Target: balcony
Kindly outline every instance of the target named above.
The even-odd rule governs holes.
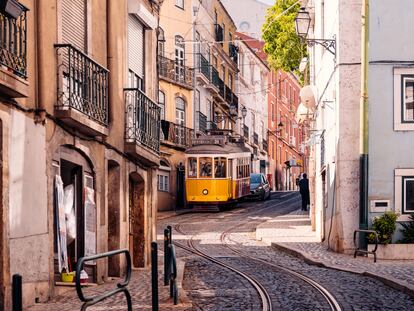
[[[233,43],[229,43],[229,55],[231,59],[232,59],[235,64],[239,63],[238,62],[238,49]]]
[[[243,127],[243,135],[246,139],[248,142],[249,136],[249,127],[244,124]]]
[[[160,128],[161,124],[160,119],[160,108],[139,89],[124,89],[126,113],[125,126],[125,148],[126,152],[141,160],[146,165],[151,165],[158,164],[159,160],[158,156],[160,149]]]
[[[226,85],[225,88],[225,99],[229,106],[233,104],[233,93],[231,89]]]
[[[199,62],[198,68],[199,67],[197,72],[201,75],[197,75],[197,77],[200,77],[202,81],[206,84],[207,84],[210,82],[211,78],[211,67],[209,62],[202,54],[198,54]]]
[[[264,139],[262,141],[262,149],[264,152],[268,152],[268,141]]]
[[[219,95],[224,102],[225,99],[225,85],[224,81],[220,78],[218,78],[218,85],[219,93],[218,93]]]
[[[212,121],[207,121],[207,130],[217,130],[218,128],[218,127],[217,123],[216,123]]]
[[[0,92],[5,95],[11,98],[28,97],[29,93],[29,87],[26,80],[27,76],[27,27],[26,8],[21,6],[23,10],[21,15],[16,18],[16,19],[0,13]]]
[[[197,112],[198,129],[201,133],[202,132],[206,133],[207,129],[207,116],[206,116],[202,113],[198,111]]]
[[[185,149],[191,145],[192,138],[194,137],[194,130],[178,124],[163,120],[162,125],[162,131],[163,135],[162,139],[164,143],[170,144],[176,147],[180,147]]]
[[[55,44],[57,59],[57,103],[55,107],[55,115],[69,126],[73,127],[87,135],[93,136],[100,135],[108,135],[108,70],[94,61],[88,56],[76,48],[69,44]]]
[[[253,133],[253,143],[258,146],[259,144],[258,139],[259,141],[258,137],[258,134],[257,133]]]
[[[218,24],[215,24],[215,41],[218,42],[222,45],[223,45],[224,37],[224,30],[222,26]]]
[[[180,66],[173,60],[167,58],[163,56],[159,55],[158,57],[159,63],[158,71],[160,78],[165,80],[169,82],[178,84],[183,87],[189,89],[193,89],[193,69],[186,66]]]

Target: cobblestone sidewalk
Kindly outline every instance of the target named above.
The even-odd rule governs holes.
[[[257,228],[256,234],[256,238],[261,239],[271,244],[275,248],[282,249],[305,259],[308,263],[365,275],[373,277],[382,281],[388,285],[414,296],[414,261],[410,260],[378,260],[375,264],[372,257],[359,257],[355,258],[351,255],[338,253],[328,250],[327,245],[322,243],[318,242],[314,234],[312,234],[308,213],[299,210],[287,215],[281,216],[268,221]]]
[[[133,271],[130,283],[128,288],[132,297],[133,306],[133,310],[152,310],[151,303],[151,273],[150,268],[146,268]],[[80,310],[81,304],[77,296],[75,287],[70,287],[65,293],[57,296],[47,303],[40,303],[27,309],[30,311],[65,311]],[[159,310],[184,311],[189,311],[194,309],[181,288],[180,295],[179,304],[174,306],[172,301],[169,297],[169,286],[163,286],[163,269],[161,256],[159,256],[158,264],[159,272],[159,280],[158,284],[159,296]],[[119,294],[114,297],[108,298],[102,302],[88,308],[86,310],[95,311],[127,310],[126,301],[124,294]],[[119,280],[114,280],[101,285],[87,288],[84,295],[95,295],[116,288],[116,282]],[[180,265],[179,269],[183,269],[185,265]]]

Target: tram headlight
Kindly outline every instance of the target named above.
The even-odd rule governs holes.
[[[208,190],[207,189],[203,189],[202,191],[203,195],[207,195],[208,194]]]

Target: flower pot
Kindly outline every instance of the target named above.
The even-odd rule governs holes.
[[[414,244],[386,244],[388,245],[379,244],[376,253],[378,259],[391,260],[414,260]],[[370,243],[368,246],[368,251],[372,251],[376,245]]]

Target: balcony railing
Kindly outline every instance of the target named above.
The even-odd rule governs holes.
[[[249,135],[249,127],[245,125],[243,125],[243,135],[248,141]]]
[[[221,42],[219,43],[223,44],[224,38],[224,30],[222,26],[218,24],[215,24],[215,38],[216,42]]]
[[[126,125],[125,136],[126,142],[132,142],[143,145],[158,154],[160,149],[160,107],[151,100],[139,89],[124,89],[126,109]]]
[[[160,55],[159,56],[159,65],[158,69],[160,77],[170,80],[183,85],[192,89],[193,85],[193,69],[186,66],[182,66],[178,65],[175,61]]]
[[[262,141],[262,149],[263,151],[268,152],[268,141],[264,139]]]
[[[23,8],[22,14],[16,19],[12,18],[0,13],[0,64],[11,70],[15,74],[23,78],[27,77],[27,22],[26,13],[27,9]]]
[[[233,93],[232,100],[232,104],[236,107],[237,111],[239,106],[238,96]]]
[[[61,110],[69,110],[74,109],[80,112],[89,118],[103,125],[108,126],[108,70],[94,61],[81,51],[69,44],[56,44],[58,76],[58,99],[56,109]]]
[[[218,88],[220,87],[220,81],[221,79],[219,78],[219,74],[216,68],[212,67],[211,68],[211,81],[214,86]]]
[[[218,82],[219,94],[224,100],[225,97],[225,84],[221,78],[218,78]]]
[[[253,133],[253,140],[254,144],[259,145],[258,138],[258,134],[257,133]]]
[[[201,72],[209,82],[211,79],[211,67],[209,61],[201,54],[199,54],[199,61],[200,59],[199,66],[199,72]]]
[[[225,99],[228,104],[231,105],[233,104],[233,93],[231,89],[226,84],[225,89]]]
[[[206,116],[202,113],[198,111],[197,113],[198,125],[198,130],[205,133],[207,129],[207,116]]]
[[[212,121],[207,121],[207,130],[217,130],[218,128],[218,127],[217,123],[216,123]]]
[[[229,43],[229,55],[231,59],[232,57],[233,62],[237,64],[238,62],[238,50],[236,46],[232,43]]]
[[[168,121],[164,121],[166,125],[166,129],[163,133],[163,140],[175,144],[175,145],[187,147],[191,145],[191,141],[194,136],[194,130],[186,127],[182,125],[176,124]]]

